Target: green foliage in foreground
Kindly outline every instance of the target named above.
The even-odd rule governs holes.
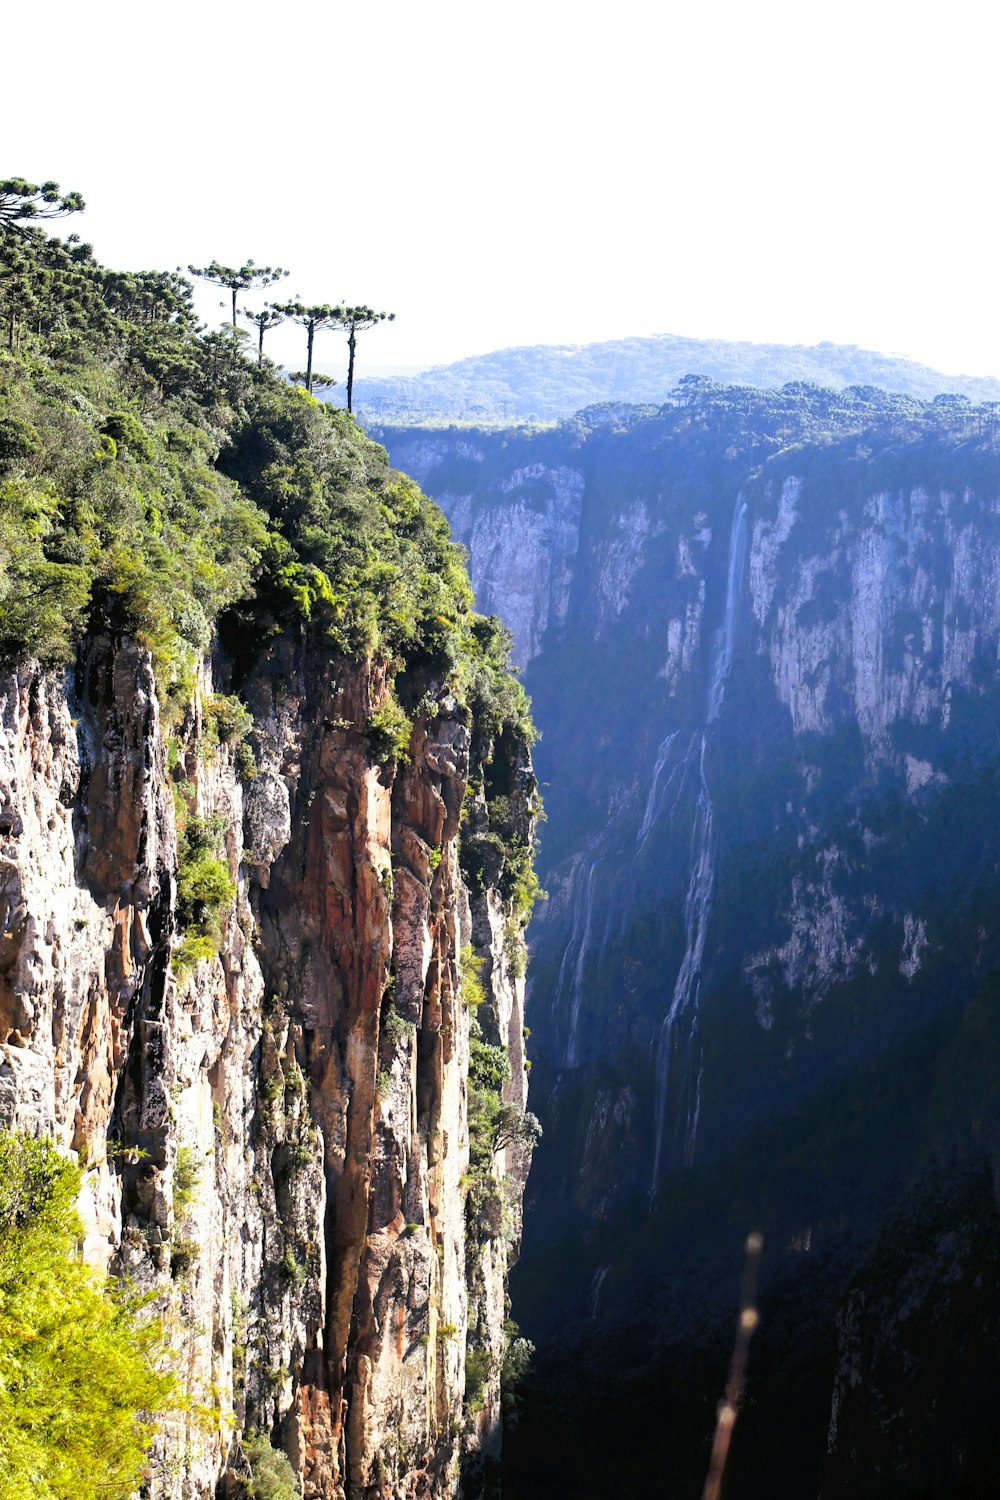
[[[483,1040],[477,1022],[473,1021],[470,1037],[470,1058],[468,1092],[468,1119],[470,1143],[470,1175],[484,1179],[490,1176],[496,1152],[517,1142],[530,1151],[540,1139],[541,1127],[535,1115],[503,1101],[504,1086],[511,1079],[511,1066],[506,1047]]]
[[[47,1144],[0,1132],[0,1500],[123,1500],[133,1493],[142,1473],[156,1413],[171,1402],[173,1379],[154,1368],[163,1347],[158,1323],[140,1316],[136,1302],[96,1275],[76,1257],[80,1226],[74,1208],[80,1172]]]

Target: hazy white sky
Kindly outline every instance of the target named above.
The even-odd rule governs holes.
[[[939,4],[794,0],[622,0],[600,5],[583,0],[354,0],[222,3],[218,0],[51,0],[4,19],[3,174],[54,179],[85,194],[89,211],[73,224],[109,264],[137,268],[254,260],[291,268],[284,290],[310,301],[364,301],[398,316],[359,343],[360,365],[426,365],[513,344],[591,340],[662,332],[779,342],[841,341],[909,355],[951,373],[1000,373],[997,241],[996,61],[1000,14],[983,0]],[[268,345],[275,357],[301,364],[298,333],[281,328]],[[340,360],[338,335],[326,334],[316,348],[320,364]],[[206,292],[203,314],[218,318],[217,295]]]

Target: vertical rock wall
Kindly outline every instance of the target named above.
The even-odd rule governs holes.
[[[387,692],[384,680],[365,665],[333,665],[284,648],[241,689],[254,714],[251,758],[218,728],[208,666],[192,710],[165,743],[150,662],[134,643],[90,641],[75,681],[28,664],[0,685],[0,1125],[51,1136],[83,1165],[86,1256],[154,1291],[191,1401],[156,1440],[148,1493],[162,1500],[241,1494],[242,1434],[261,1429],[288,1452],[308,1498],[476,1494],[484,1456],[498,1451],[507,1266],[515,1247],[525,1162],[499,1150],[493,1169],[511,1208],[506,1225],[467,1224],[469,1014],[460,1001],[459,954],[471,944],[484,960],[487,1022],[511,1054],[507,1100],[524,1109],[523,982],[503,954],[504,911],[495,891],[467,892],[458,867],[458,832],[470,766],[470,734],[443,686],[430,684],[437,711],[418,719],[408,766],[376,765],[362,727]],[[178,832],[198,818],[237,891],[220,913],[218,956],[179,963]],[[465,1403],[469,1326],[485,1377]],[[523,837],[530,839],[530,798],[522,801]]]
[[[602,1219],[613,1203],[649,1190],[671,1168],[725,1151],[750,1122],[784,1110],[839,1073],[872,1061],[893,1037],[944,1005],[952,981],[934,980],[934,964],[952,964],[954,911],[979,903],[975,819],[992,818],[993,796],[977,779],[994,754],[1000,638],[1000,471],[992,445],[970,452],[957,433],[926,445],[812,443],[759,464],[741,449],[740,420],[726,445],[696,441],[678,411],[525,431],[384,432],[394,462],[418,475],[468,549],[476,587],[513,630],[543,739],[537,758],[549,812],[539,871],[551,897],[533,930],[531,1021],[548,1145],[532,1179],[539,1224]],[[969,995],[995,950],[974,935],[970,963],[950,993]],[[941,859],[961,847],[948,869],[953,895],[944,898]]]

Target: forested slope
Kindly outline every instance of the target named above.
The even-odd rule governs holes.
[[[79,1203],[86,1260],[142,1293],[166,1340],[157,1357],[175,1373],[148,1457],[147,1389],[136,1389],[129,1463],[112,1474],[95,1446],[72,1490],[54,1417],[35,1424],[31,1463],[37,1495],[130,1494],[138,1461],[155,1496],[343,1495],[478,1492],[500,1454],[501,1374],[518,1339],[503,1302],[507,1270],[518,1250],[521,1191],[537,1127],[525,1108],[523,929],[533,900],[532,831],[537,811],[527,699],[507,668],[507,633],[476,613],[462,558],[439,511],[353,422],[247,355],[237,331],[199,329],[183,276],[110,272],[79,241],[46,235],[41,219],[80,207],[73,198],[11,179],[0,191],[0,905],[0,1125],[15,1136],[48,1137],[82,1169]],[[0,1492],[13,1496],[24,1470],[25,1431],[12,1419],[0,1434]],[[3,1232],[68,1233],[40,1210]]]

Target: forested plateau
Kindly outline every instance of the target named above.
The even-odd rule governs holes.
[[[357,381],[357,408],[365,421],[440,427],[452,422],[509,427],[521,422],[552,423],[567,419],[586,406],[611,402],[664,404],[684,376],[697,375],[723,385],[774,389],[798,381],[835,389],[867,385],[928,400],[941,393],[966,396],[977,403],[1000,399],[1000,381],[989,377],[949,376],[899,356],[829,343],[810,346],[748,343],[667,335],[634,337],[582,345],[537,345],[498,350],[410,374],[362,373]],[[326,392],[326,399],[343,405],[345,393],[339,387]]]

